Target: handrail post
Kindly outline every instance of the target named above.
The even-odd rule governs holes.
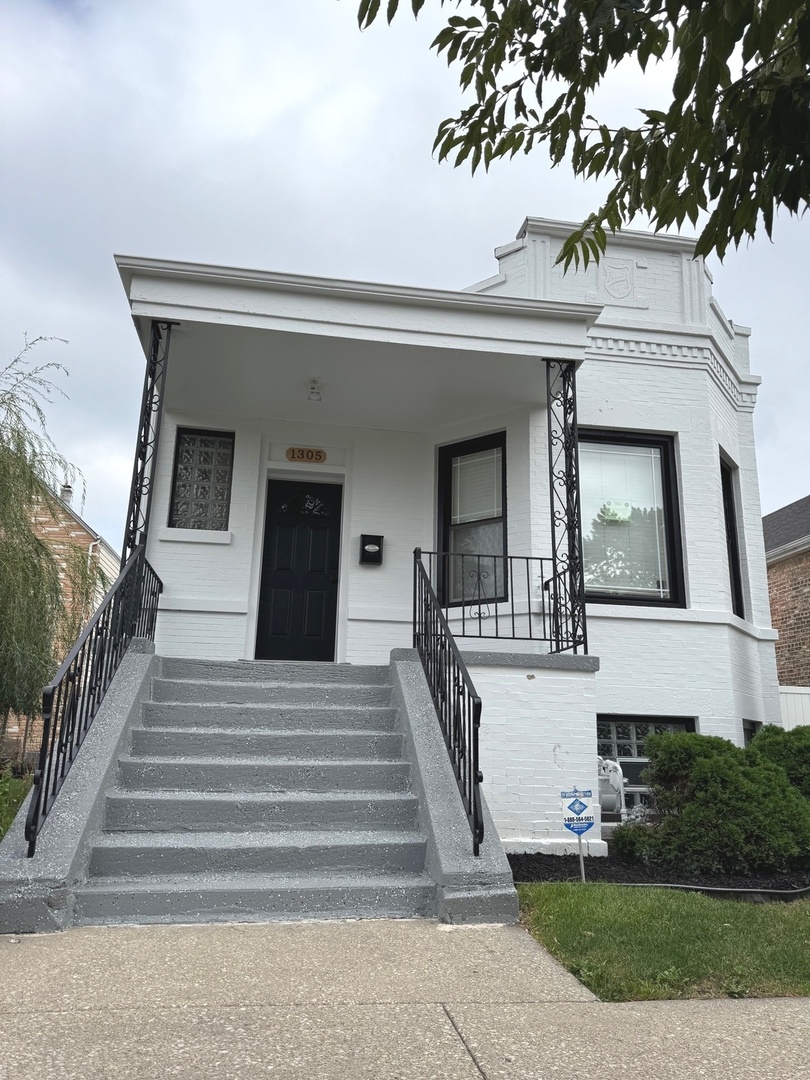
[[[414,552],[413,587],[413,647],[418,648],[417,619],[418,602],[417,593],[417,566],[421,562],[422,552],[420,547],[415,547]]]

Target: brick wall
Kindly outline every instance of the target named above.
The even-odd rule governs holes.
[[[68,508],[59,504],[52,512],[44,508],[33,516],[33,524],[36,535],[45,542],[55,556],[59,569],[60,582],[68,609],[73,613],[80,598],[74,598],[70,579],[66,572],[70,551],[77,548],[99,565],[99,545],[95,544],[97,536],[83,525]],[[94,605],[85,605],[86,610],[80,613],[82,624],[92,615]]]
[[[59,567],[60,582],[68,608],[82,624],[86,623],[107,588],[113,582],[108,580],[106,587],[100,587],[94,603],[87,605],[79,612],[74,611],[77,599],[73,596],[70,579],[66,573],[67,561],[71,548],[78,548],[87,558],[92,557],[98,566],[101,558],[105,558],[104,568],[105,578],[109,578],[113,571],[108,565],[107,553],[100,553],[100,545],[96,544],[96,535],[84,526],[68,508],[58,504],[53,512],[42,507],[33,517],[33,524],[36,535],[46,543],[53,553]],[[13,760],[23,756],[29,757],[38,750],[42,734],[42,720],[40,716],[27,718],[12,715],[9,719],[0,751],[0,761],[5,757]],[[71,642],[58,642],[56,652],[61,653],[70,648]]]
[[[500,836],[508,850],[565,854],[577,851],[576,838],[564,828],[560,791],[575,787],[597,791],[595,673],[590,672],[470,665],[470,673],[483,702],[480,753],[485,797]],[[607,853],[600,835],[598,798],[591,804],[598,823],[583,839],[586,852],[594,856]]]
[[[772,620],[780,636],[776,646],[777,671],[780,683],[793,686],[810,686],[810,550],[777,562],[768,567],[768,580]]]

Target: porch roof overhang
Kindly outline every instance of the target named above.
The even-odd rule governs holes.
[[[318,411],[319,422],[389,428],[422,430],[521,405],[545,402],[544,360],[584,361],[588,330],[601,312],[600,305],[556,302],[349,281],[169,261],[117,256],[116,261],[145,350],[152,320],[174,322],[166,401],[184,409],[203,412],[213,383],[222,382],[217,409],[230,415],[270,415],[287,419],[314,420],[305,389],[311,379],[318,379],[323,389],[323,408]]]

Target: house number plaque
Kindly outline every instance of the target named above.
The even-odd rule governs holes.
[[[286,459],[293,462],[324,463],[327,459],[327,454],[323,449],[302,447],[288,447],[286,451]]]

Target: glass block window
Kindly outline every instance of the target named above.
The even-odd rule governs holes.
[[[228,527],[233,468],[234,433],[180,428],[177,433],[171,503],[168,527],[219,531],[225,531]]]
[[[695,724],[692,718],[678,718],[601,715],[597,717],[597,756],[620,761],[625,780],[625,801],[628,808],[648,802],[649,789],[642,779],[642,774],[649,760],[644,754],[644,743],[649,734],[658,734],[695,731]]]
[[[643,718],[609,717],[597,717],[597,756],[613,759],[644,757],[644,743],[648,735],[690,731],[694,729],[692,722],[687,720],[672,720],[665,718],[647,717]]]

